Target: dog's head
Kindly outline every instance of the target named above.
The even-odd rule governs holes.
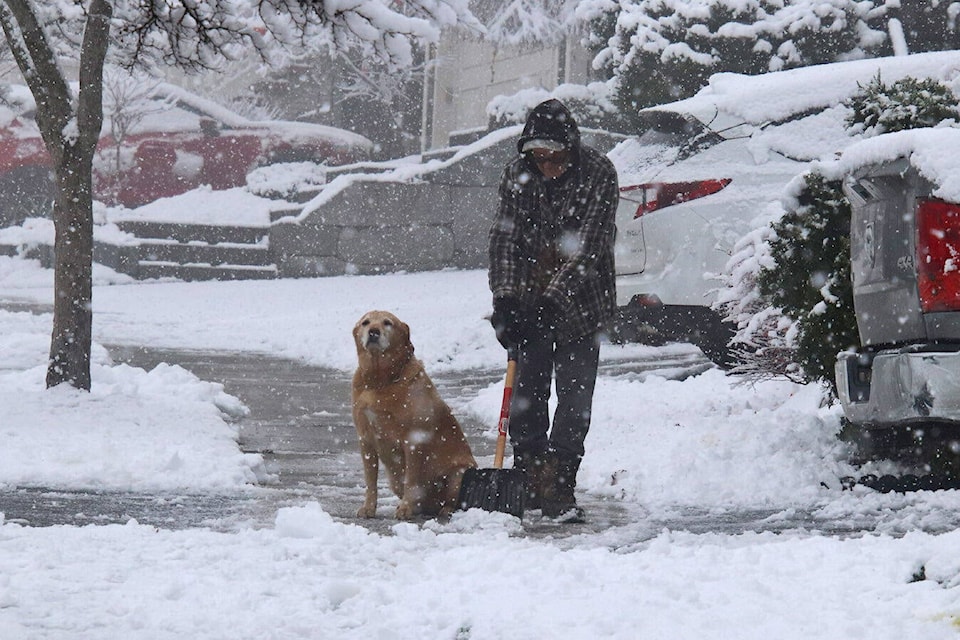
[[[382,311],[370,311],[363,315],[354,327],[353,334],[359,356],[362,358],[366,355],[375,357],[390,356],[396,359],[407,359],[413,354],[413,347],[410,341],[410,328],[390,312]]]

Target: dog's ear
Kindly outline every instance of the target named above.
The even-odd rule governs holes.
[[[361,325],[363,318],[359,319],[353,327],[352,332],[355,341],[359,344]]]
[[[411,338],[411,334],[409,325],[402,321],[397,320],[399,329],[400,329],[402,336],[402,344],[408,349],[411,354],[414,352],[414,347]]]

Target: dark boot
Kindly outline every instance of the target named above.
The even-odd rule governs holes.
[[[542,486],[545,463],[545,451],[530,451],[514,447],[514,468],[523,471],[525,478],[525,494],[524,509],[540,509],[542,502]]]
[[[575,497],[576,477],[581,461],[581,457],[552,451],[547,456],[542,479],[542,514],[546,517],[556,518],[559,522],[570,523],[580,523],[585,522],[585,512],[577,505]]]

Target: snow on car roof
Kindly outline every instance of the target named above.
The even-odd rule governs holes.
[[[173,84],[162,82],[153,87],[153,105],[144,105],[141,110],[148,119],[134,122],[129,133],[135,133],[140,129],[156,132],[162,131],[171,132],[201,131],[201,120],[210,117],[234,129],[264,128],[290,142],[308,137],[328,139],[331,143],[336,141],[340,147],[372,150],[373,144],[368,138],[341,128],[312,123],[273,120],[262,122],[248,119],[219,104]],[[35,110],[35,101],[29,87],[19,84],[3,84],[0,93],[7,106],[0,105],[0,125],[7,124],[18,114],[27,114]],[[105,113],[104,132],[110,131],[109,113]],[[72,83],[76,91],[76,83]]]
[[[940,198],[957,199],[960,194],[952,189],[946,140],[954,138],[952,132],[943,136],[914,135],[879,143],[871,142],[859,150],[846,148],[862,143],[847,133],[844,120],[849,111],[842,103],[879,73],[887,84],[908,76],[940,80],[960,95],[960,51],[945,51],[826,64],[755,76],[722,73],[712,76],[707,87],[691,98],[645,109],[641,113],[674,113],[693,116],[726,139],[741,138],[753,158],[752,162],[738,164],[728,155],[720,160],[708,151],[668,168],[636,140],[626,141],[610,154],[625,181],[635,183],[655,180],[678,180],[714,177],[721,162],[727,172],[738,166],[745,166],[751,171],[760,171],[770,161],[788,159],[800,163],[815,161],[824,172],[839,177],[843,170],[853,170],[855,165],[902,156],[908,157],[927,178],[941,186]],[[843,166],[830,164],[846,149]],[[923,145],[935,145],[932,149],[922,150]],[[798,174],[807,167],[798,164]]]
[[[261,122],[248,119],[217,103],[170,83],[158,83],[154,91],[155,97],[162,100],[174,100],[197,112],[195,129],[199,129],[199,121],[204,115],[208,115],[232,128],[239,129],[263,127],[292,141],[308,136],[318,138],[326,138],[339,141],[341,146],[371,150],[374,146],[368,138],[344,129],[313,123],[295,122],[275,120]],[[184,124],[183,111],[177,110],[175,118],[182,129]]]
[[[709,124],[718,111],[737,116],[746,122],[758,125],[768,122],[781,120],[797,114],[838,104],[856,92],[858,84],[865,85],[880,72],[882,81],[890,83],[908,76],[933,78],[942,81],[954,89],[960,89],[960,51],[942,51],[896,57],[876,58],[811,66],[753,76],[730,73],[719,73],[712,76],[708,85],[693,97],[672,103],[650,107],[649,111],[664,110],[688,113]]]

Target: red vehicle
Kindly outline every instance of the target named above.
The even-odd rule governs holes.
[[[252,121],[224,107],[173,85],[162,83],[153,87],[149,96],[113,114],[107,113],[94,163],[95,199],[134,208],[162,197],[175,196],[205,184],[217,190],[243,186],[250,170],[270,164],[308,161],[332,165],[351,163],[367,158],[373,145],[367,138],[342,129],[309,123],[274,121]],[[25,218],[49,216],[53,193],[51,163],[32,115],[34,100],[26,87],[11,85],[2,93],[7,106],[0,106],[0,227],[20,224]]]

